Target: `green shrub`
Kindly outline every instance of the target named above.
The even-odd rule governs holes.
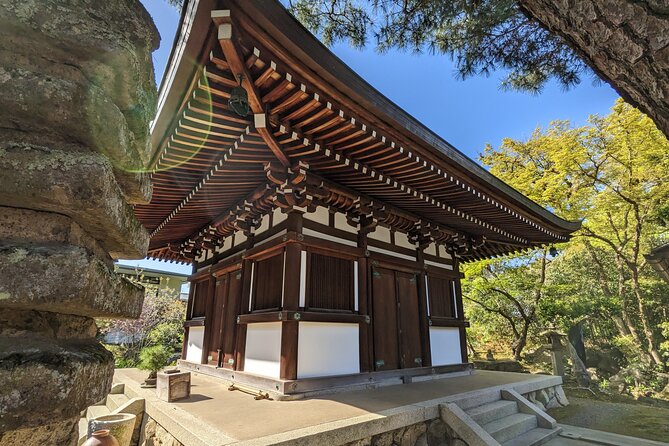
[[[170,350],[164,346],[159,345],[144,348],[140,353],[140,360],[137,367],[143,370],[147,370],[154,374],[167,365],[171,354]]]

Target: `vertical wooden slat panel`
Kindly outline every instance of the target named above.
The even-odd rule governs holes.
[[[402,368],[413,368],[422,366],[422,360],[423,356],[421,343],[420,314],[418,299],[418,279],[419,275],[400,272],[396,272],[397,296],[398,300],[400,343],[400,363]]]
[[[372,267],[372,300],[374,348],[374,367],[375,371],[399,369],[400,364],[398,338],[396,288],[394,271],[382,268]]]

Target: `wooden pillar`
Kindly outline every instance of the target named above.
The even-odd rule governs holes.
[[[283,284],[283,299],[282,310],[287,311],[299,311],[299,303],[302,245],[298,243],[289,243],[285,249],[285,261]],[[297,367],[299,324],[298,320],[283,320],[282,325],[280,371],[280,378],[292,380],[297,379]],[[287,225],[287,230],[300,234],[302,230],[302,213],[298,211],[292,211],[288,214]]]
[[[206,303],[203,340],[201,363],[206,364],[208,363],[209,349],[210,347],[211,329],[213,321],[214,306],[216,287],[216,279],[212,276],[206,280],[207,291],[206,295],[207,303]]]
[[[422,361],[422,366],[426,367],[431,366],[431,349],[429,331],[429,325],[428,308],[426,282],[426,275],[424,257],[424,250],[429,245],[425,241],[419,238],[416,254],[417,261],[420,268],[420,273],[418,276],[418,300],[420,323],[419,327],[421,339]]]
[[[371,329],[371,310],[369,282],[369,262],[367,257],[359,257],[358,262],[358,314],[367,316],[368,322],[359,324],[359,333],[360,371],[364,373],[373,371],[373,335]],[[361,218],[359,231],[358,235],[357,246],[367,252],[368,239],[367,234],[375,229],[375,222],[370,218]]]
[[[249,312],[249,306],[251,297],[252,275],[253,261],[245,259],[242,262],[242,268],[241,272],[242,276],[242,289],[240,302],[239,315],[246,314]],[[246,342],[247,326],[246,324],[237,324],[235,347],[235,359],[234,370],[244,370],[244,362]]]
[[[459,278],[454,279],[455,287],[455,298],[457,309],[457,319],[463,322],[459,328],[460,345],[462,361],[464,363],[468,363],[468,357],[466,337],[466,328],[464,324],[465,320],[461,286],[461,279]],[[456,257],[453,254],[454,271],[459,271],[459,263]]]

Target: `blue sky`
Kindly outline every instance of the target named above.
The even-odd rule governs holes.
[[[332,48],[333,52],[369,83],[390,99],[475,161],[487,143],[498,147],[503,138],[527,139],[537,127],[546,127],[552,120],[569,120],[576,125],[584,124],[590,114],[606,114],[618,96],[608,84],[593,85],[592,80],[586,77],[578,87],[565,91],[555,83],[548,84],[543,92],[536,96],[525,93],[502,91],[498,88],[503,73],[494,73],[489,77],[473,77],[463,81],[456,78],[454,65],[447,56],[394,52],[378,54],[370,47],[362,51],[340,44]],[[141,0],[155,21],[161,36],[161,46],[153,55],[157,83],[159,83],[167,61],[179,19],[178,11],[164,0]],[[162,262],[140,261],[141,266],[180,272],[189,272],[190,268]],[[123,261],[127,264],[139,264],[134,261]]]

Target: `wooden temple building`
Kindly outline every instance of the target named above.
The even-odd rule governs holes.
[[[504,184],[399,108],[353,72],[295,20],[277,0],[186,0],[180,26],[160,93],[158,116],[152,124],[152,140],[157,154],[151,167],[154,189],[152,202],[134,209],[151,234],[150,256],[160,260],[193,263],[181,366],[286,394],[305,392],[337,386],[416,377],[469,369],[459,264],[567,240],[578,224],[560,219]]]

